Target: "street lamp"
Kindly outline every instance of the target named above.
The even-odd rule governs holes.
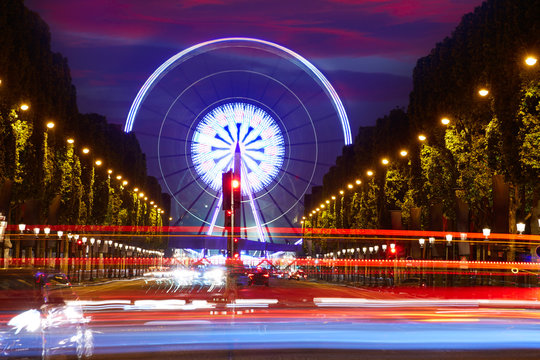
[[[94,248],[95,238],[91,237],[93,238],[90,238],[90,245],[91,243],[90,250],[90,281],[94,280],[93,279],[93,266]]]
[[[452,245],[452,241],[453,237],[452,234],[446,234],[445,237],[447,242],[446,255],[446,260],[448,260],[448,247],[451,247]],[[453,257],[453,246],[452,248],[452,259]]]
[[[5,230],[7,227],[7,222],[5,217],[1,212],[0,215],[0,238],[2,241],[2,267],[5,267],[5,238],[4,233],[5,235]]]
[[[491,231],[491,229],[486,227],[482,231],[485,238],[484,242],[490,240],[488,239],[490,235]],[[489,244],[488,247],[487,254],[486,253],[486,246],[483,247],[483,249],[482,260],[485,261],[486,259],[486,255],[488,255],[489,255]]]
[[[63,234],[63,232],[62,230],[58,230],[57,232],[58,240],[56,244],[55,265],[55,269],[60,267],[60,256],[61,242]],[[57,263],[58,265],[58,267],[56,265]]]
[[[483,88],[481,88],[478,92],[479,95],[483,97],[487,96],[489,93],[489,91],[487,89]]]
[[[529,66],[534,66],[537,62],[537,58],[533,56],[529,56],[525,59],[525,63]]]
[[[445,117],[441,119],[441,123],[446,126],[447,125],[449,125],[450,121],[450,119],[446,117]]]
[[[521,236],[525,230],[526,225],[525,224],[520,222],[521,223],[517,223],[516,226],[517,230],[520,234]]]

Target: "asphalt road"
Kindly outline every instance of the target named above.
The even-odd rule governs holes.
[[[85,303],[86,314],[91,318],[89,325],[94,333],[95,359],[153,359],[330,359],[418,359],[527,359],[540,357],[540,307],[536,301],[503,301],[480,299],[453,300],[420,298],[398,291],[357,288],[319,282],[271,279],[270,286],[238,286],[233,295],[222,286],[211,287],[191,286],[171,287],[157,280],[137,279],[107,282],[97,285],[76,287],[76,291]]]

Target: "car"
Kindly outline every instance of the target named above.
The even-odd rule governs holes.
[[[93,336],[91,330],[87,328],[88,319],[84,315],[82,309],[66,275],[58,271],[45,269],[0,269],[0,316],[8,321],[0,326],[0,354],[7,357],[26,358],[40,357],[44,359],[71,356],[78,358],[89,357],[93,354]]]
[[[256,285],[260,285],[269,286],[269,278],[270,274],[264,269],[256,269],[255,271],[251,272],[248,273],[248,284],[249,286]]]
[[[289,274],[289,279],[297,280],[306,279],[307,279],[307,274],[301,269],[294,271]]]

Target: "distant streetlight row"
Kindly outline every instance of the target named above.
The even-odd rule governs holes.
[[[136,193],[141,200],[147,201],[149,200],[143,191],[139,191],[139,187],[134,187],[132,192]],[[150,204],[161,214],[165,214],[165,211],[159,207],[155,201],[150,200]],[[27,111],[30,107],[27,103],[20,104],[20,109],[23,111]],[[52,129],[55,127],[55,123],[52,121],[48,121],[46,124],[47,129]],[[90,153],[90,149],[88,147],[84,147],[80,150],[84,155],[88,155]],[[95,166],[99,167],[103,165],[103,161],[100,159],[96,159],[94,162]],[[69,137],[65,141],[72,146],[75,142],[74,138]],[[128,185],[129,181],[125,178],[121,183],[124,187]],[[119,173],[115,178],[120,181],[124,178]],[[114,171],[111,169],[107,169],[107,174],[112,175]],[[1,85],[1,79],[0,82]]]
[[[311,210],[309,216],[311,217],[326,207],[325,203],[327,204],[331,203],[329,199],[327,199],[317,207]],[[527,57],[524,61],[528,66],[534,66],[537,62],[537,58],[531,55]],[[481,88],[477,91],[480,96],[485,97],[489,94],[489,90],[485,88]],[[427,136],[421,132],[417,137],[419,141],[423,142],[427,140]],[[446,126],[450,124],[451,120],[447,117],[441,118],[441,123]],[[390,164],[390,160],[384,156],[381,160],[381,164],[386,166]],[[402,149],[399,153],[401,157],[405,157],[408,155],[408,151],[406,149]],[[368,177],[372,177],[374,174],[373,170],[370,169],[365,172]],[[346,189],[352,190],[355,186],[351,183],[346,185]],[[355,180],[356,185],[361,185],[362,181],[359,179]],[[344,195],[345,191],[342,188],[338,191],[340,195]],[[329,197],[333,200],[336,200],[336,196],[332,195]]]

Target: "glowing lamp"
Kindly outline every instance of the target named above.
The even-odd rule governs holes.
[[[537,62],[537,58],[533,56],[529,56],[525,59],[525,63],[529,66],[534,66]]]
[[[483,88],[478,91],[478,92],[480,96],[484,97],[488,95],[489,93],[489,91],[487,89]]]

